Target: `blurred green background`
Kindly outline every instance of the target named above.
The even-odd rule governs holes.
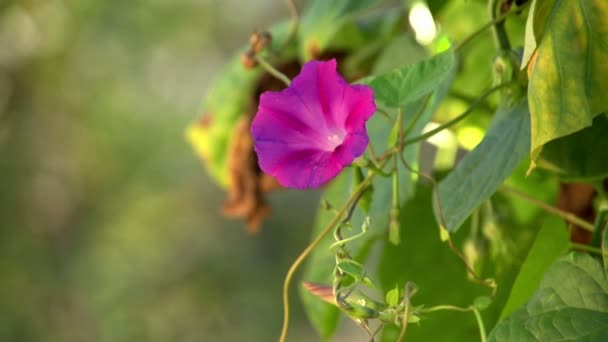
[[[217,212],[226,195],[211,182],[184,137],[184,128],[197,117],[202,96],[224,62],[247,41],[251,31],[290,16],[282,1],[158,0],[0,0],[0,341],[268,341],[277,338],[282,316],[280,289],[287,267],[308,241],[318,194],[285,192],[271,196],[274,211],[258,236],[248,236],[241,222],[226,220]],[[317,339],[294,298],[296,319],[292,333],[295,341]]]

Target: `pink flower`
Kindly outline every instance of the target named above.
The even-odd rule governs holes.
[[[316,188],[334,178],[341,170],[364,152],[369,142],[365,124],[376,110],[372,88],[364,85],[350,85],[336,72],[336,60],[324,61],[310,61],[304,65],[299,75],[294,79],[289,87],[279,92],[266,92],[261,95],[258,111],[251,125],[251,130],[260,168],[265,172],[275,177],[282,186],[299,189]]]

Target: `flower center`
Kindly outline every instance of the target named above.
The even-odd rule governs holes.
[[[344,139],[344,135],[338,134],[329,134],[327,137],[327,142],[326,146],[329,151],[332,151],[340,145],[341,145]]]

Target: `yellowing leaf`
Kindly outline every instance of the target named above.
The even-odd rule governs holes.
[[[556,0],[548,15],[537,51],[537,57],[531,72],[528,93],[531,115],[531,148],[532,162],[531,169],[535,167],[535,162],[539,155],[543,145],[550,141],[578,131],[592,124],[592,119],[602,112],[608,110],[608,103],[604,98],[608,92],[608,27],[606,20],[608,16],[608,2],[604,0]]]

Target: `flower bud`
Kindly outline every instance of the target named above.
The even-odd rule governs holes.
[[[258,64],[255,57],[255,53],[253,51],[249,50],[241,55],[241,63],[246,69],[250,69],[255,68]]]

